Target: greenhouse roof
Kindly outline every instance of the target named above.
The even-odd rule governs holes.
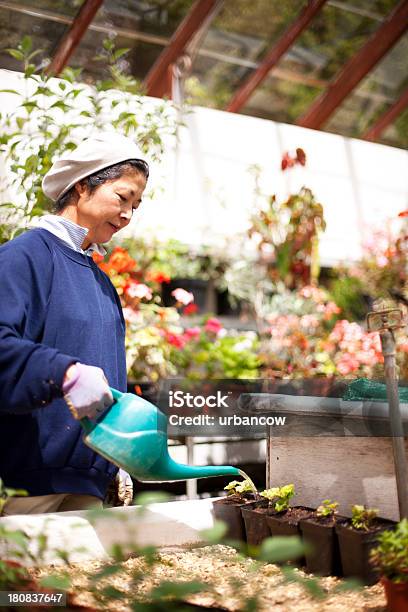
[[[0,68],[20,70],[19,62],[7,53],[6,48],[15,48],[24,35],[31,35],[35,49],[43,50],[35,58],[36,63],[57,76],[66,65],[82,68],[82,78],[88,82],[100,77],[104,66],[95,59],[107,37],[114,37],[117,48],[130,48],[129,53],[120,59],[122,66],[141,82],[146,93],[158,97],[174,97],[181,85],[184,95],[194,104],[250,115],[400,147],[408,149],[408,0],[289,0],[279,3],[267,0],[68,0],[0,0]]]

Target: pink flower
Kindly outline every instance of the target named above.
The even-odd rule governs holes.
[[[171,292],[171,294],[176,300],[176,301],[185,306],[189,304],[194,301],[194,296],[192,293],[185,290],[181,288],[177,288]]]
[[[150,288],[146,285],[142,283],[138,283],[134,280],[130,280],[125,288],[125,293],[131,298],[147,299],[148,300],[152,299],[152,292]]]
[[[129,322],[130,323],[136,323],[140,322],[140,313],[136,312],[133,308],[129,307],[124,307],[123,310],[123,314],[125,321]]]
[[[187,328],[184,333],[184,336],[188,338],[188,339],[192,339],[196,338],[200,335],[201,331],[201,329],[200,328],[196,326],[196,327]]]
[[[185,340],[182,335],[175,334],[170,332],[166,332],[166,339],[168,343],[177,348],[183,348],[185,344]]]
[[[217,334],[222,328],[222,324],[215,318],[211,318],[207,320],[207,321],[204,328],[206,332],[209,332]]]

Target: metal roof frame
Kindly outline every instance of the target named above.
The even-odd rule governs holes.
[[[46,70],[47,74],[57,75],[63,70],[71,56],[79,44],[86,32],[90,23],[91,23],[104,0],[85,0],[74,19],[71,25],[59,42],[54,55]]]
[[[183,53],[189,44],[197,34],[204,23],[208,23],[208,17],[218,6],[221,0],[197,0],[177,29],[171,38],[168,45],[162,52],[149,71],[144,81],[144,85],[147,95],[161,97],[170,93],[171,87],[171,78],[169,78],[169,68]]]
[[[377,120],[360,138],[371,141],[375,141],[381,134],[408,106],[408,87],[401,95]]]
[[[297,38],[301,35],[312,19],[320,10],[327,0],[311,0],[308,5],[304,8],[296,19],[286,30],[277,42],[273,46],[254,72],[252,72],[244,83],[236,92],[225,109],[230,112],[238,112],[245,104],[255,90],[267,76],[272,68],[277,64],[280,59],[288,50]]]
[[[363,46],[341,69],[325,92],[315,100],[303,115],[295,123],[300,126],[309,128],[318,129],[325,123],[348,95],[406,31],[408,27],[408,0],[401,0],[385,21]]]

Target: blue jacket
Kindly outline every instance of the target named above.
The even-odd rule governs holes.
[[[76,361],[103,368],[111,387],[126,391],[126,374],[124,341],[125,325],[118,295],[108,277],[95,264],[91,258],[75,251],[45,229],[33,229],[0,247],[0,476],[7,487],[26,489],[30,495],[43,495],[55,493],[89,494],[104,498],[109,482],[117,471],[113,465],[84,445],[81,426],[72,416],[61,395],[61,383],[67,367]]]

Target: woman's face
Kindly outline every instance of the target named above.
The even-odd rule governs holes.
[[[90,230],[82,246],[86,248],[92,243],[107,243],[115,233],[129,224],[133,211],[139,207],[146,184],[146,179],[143,174],[137,171],[128,170],[120,178],[108,181],[99,186],[91,194],[85,185],[79,183],[75,186],[78,194],[78,200],[75,206],[76,219],[72,219],[78,224]]]

